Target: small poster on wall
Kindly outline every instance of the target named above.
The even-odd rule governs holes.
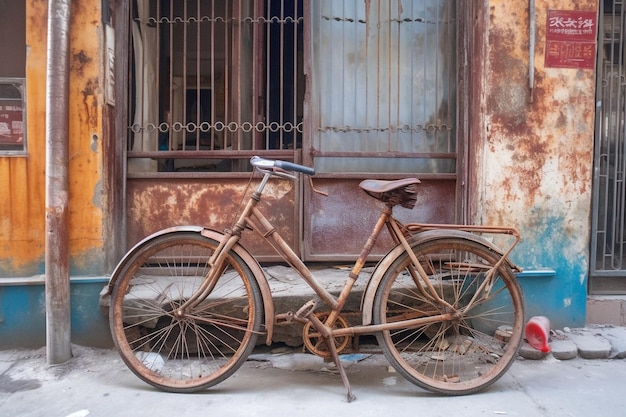
[[[6,152],[21,152],[25,151],[24,112],[24,101],[23,97],[24,85],[24,79],[8,78],[0,78],[0,152],[4,154]]]
[[[16,100],[0,98],[0,145],[10,146],[11,145],[22,145],[24,139],[23,120],[22,100]]]
[[[597,32],[597,15],[595,11],[548,10],[547,16],[546,35],[545,66],[556,68],[594,69],[596,52]]]

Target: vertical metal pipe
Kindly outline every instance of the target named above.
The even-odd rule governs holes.
[[[63,363],[71,358],[70,301],[68,209],[69,204],[68,165],[68,135],[69,45],[71,0],[49,0],[48,7],[47,81],[46,96],[46,211],[45,266],[46,334],[47,362],[51,364]]]
[[[535,33],[536,27],[535,4],[535,0],[529,0],[529,100],[532,104],[534,100],[534,75],[535,67],[534,63],[535,59]]]

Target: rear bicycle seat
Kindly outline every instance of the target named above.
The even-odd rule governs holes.
[[[371,180],[373,179],[363,180],[359,185],[360,188],[372,197],[388,204],[393,207],[398,204],[406,208],[411,209],[415,206],[417,199],[417,185],[421,182],[416,178],[406,178],[397,180]]]

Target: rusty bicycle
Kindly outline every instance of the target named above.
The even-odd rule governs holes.
[[[322,286],[259,208],[264,191],[274,177],[296,179],[299,174],[314,176],[314,169],[296,163],[252,157],[253,174],[261,174],[259,182],[240,207],[235,224],[223,233],[202,227],[186,226],[165,229],[146,238],[134,246],[118,264],[108,285],[110,300],[109,318],[112,335],[123,361],[139,378],[160,389],[175,392],[191,392],[205,389],[224,381],[243,364],[261,336],[270,345],[275,325],[297,322],[303,323],[303,344],[310,352],[333,359],[342,378],[348,401],[355,399],[339,356],[347,347],[349,338],[374,334],[384,355],[396,371],[416,385],[436,393],[458,395],[474,393],[492,384],[506,372],[516,357],[523,334],[524,306],[522,292],[508,256],[520,239],[516,228],[503,227],[402,223],[393,216],[394,205],[413,209],[416,203],[420,180],[413,178],[390,180],[365,180],[360,183],[361,190],[385,204],[380,216],[338,295],[333,295]],[[317,296],[296,311],[275,313],[270,285],[260,264],[238,241],[244,231],[255,231],[267,241],[287,264],[296,270]],[[375,241],[385,228],[395,244],[376,264],[362,297],[360,325],[348,324],[341,314],[347,298],[366,263]],[[491,233],[508,235],[514,241],[505,252],[484,236]]]

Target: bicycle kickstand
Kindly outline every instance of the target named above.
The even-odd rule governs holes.
[[[324,325],[314,313],[315,305],[315,301],[312,300],[303,307],[299,312],[300,313],[304,312],[303,316],[310,321],[312,325],[322,336],[326,344],[332,355],[333,360],[338,369],[346,391],[347,402],[349,403],[355,400],[357,398],[352,393],[349,381],[347,375],[339,357],[330,329]]]

